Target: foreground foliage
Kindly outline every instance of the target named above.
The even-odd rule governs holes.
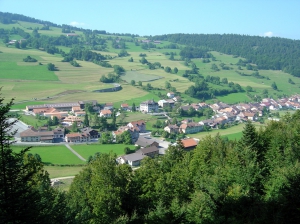
[[[190,152],[183,151],[181,145],[170,146],[166,156],[153,159],[148,158],[144,159],[141,167],[134,171],[128,165],[116,165],[114,154],[102,154],[95,156],[88,165],[75,179],[70,189],[68,202],[72,211],[76,213],[76,223],[88,222],[95,223],[233,223],[298,223],[300,219],[299,209],[300,205],[300,168],[299,164],[300,148],[299,144],[300,136],[300,112],[298,111],[292,116],[288,114],[279,122],[272,122],[264,129],[256,130],[252,123],[247,123],[240,141],[226,141],[219,136],[213,137],[209,136],[202,140],[196,149]]]
[[[14,152],[11,148],[11,140],[15,133],[12,129],[12,125],[16,122],[9,119],[8,113],[13,101],[4,104],[4,98],[0,97],[0,217],[1,223],[68,223],[68,213],[66,209],[66,205],[65,194],[57,191],[50,186],[50,181],[48,173],[43,168],[43,164],[31,154],[28,154],[29,148],[27,148],[18,153]]]
[[[0,137],[1,141],[0,162],[0,220],[5,223],[300,223],[300,167],[299,163],[300,153],[300,111],[296,111],[293,115],[287,114],[278,122],[271,122],[264,128],[257,131],[250,121],[245,126],[242,138],[238,141],[231,141],[225,140],[218,135],[214,137],[208,136],[201,141],[195,150],[188,152],[184,151],[180,143],[175,146],[170,146],[165,156],[152,159],[148,157],[144,159],[140,168],[133,170],[129,165],[116,165],[116,154],[96,154],[93,158],[89,158],[87,166],[76,176],[67,195],[51,188],[48,174],[44,170],[41,161],[30,154],[26,153],[30,149],[25,149],[18,153],[12,152],[10,140],[14,133],[10,131],[13,122],[8,119],[8,113],[12,101],[5,105],[1,97],[0,102]]]

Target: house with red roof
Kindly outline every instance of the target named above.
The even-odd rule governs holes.
[[[100,113],[100,117],[111,117],[112,115],[112,114],[111,110],[107,109],[103,109],[105,110],[101,110]]]
[[[121,103],[121,109],[125,111],[128,111],[129,109],[129,105],[127,103],[123,103],[122,105]]]
[[[184,150],[188,150],[187,151],[194,149],[198,144],[198,143],[195,139],[191,138],[187,139],[182,139],[181,141],[184,148]]]
[[[140,133],[142,133],[146,131],[146,124],[144,120],[141,120],[137,121],[133,121],[127,124],[128,127],[133,128]]]

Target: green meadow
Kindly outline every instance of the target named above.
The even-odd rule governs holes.
[[[131,105],[134,102],[138,104],[143,101],[151,99],[160,100],[153,91],[149,92],[135,86],[127,85],[131,80],[142,81],[145,86],[148,82],[155,88],[159,88],[165,90],[165,82],[168,81],[181,95],[184,102],[198,102],[202,99],[195,99],[183,93],[194,83],[181,76],[186,70],[191,68],[184,65],[183,61],[179,60],[180,49],[164,49],[170,42],[164,41],[155,48],[145,50],[140,47],[142,43],[138,46],[133,42],[126,42],[126,50],[130,55],[126,57],[117,57],[120,50],[112,48],[112,40],[108,40],[109,37],[116,38],[117,36],[111,35],[111,36],[99,34],[98,36],[107,40],[107,51],[94,51],[106,55],[110,55],[116,57],[108,61],[111,65],[119,65],[125,67],[126,73],[120,77],[126,82],[122,84],[122,90],[117,92],[97,93],[92,91],[105,88],[110,85],[99,82],[102,75],[106,75],[114,70],[111,68],[105,68],[90,62],[77,60],[81,67],[74,67],[69,63],[60,61],[63,59],[59,54],[52,55],[42,51],[30,48],[24,49],[17,49],[12,46],[7,47],[3,44],[0,44],[0,67],[0,82],[3,87],[1,92],[5,98],[15,98],[15,102],[20,104],[13,107],[22,110],[21,106],[25,108],[25,101],[35,104],[45,102],[71,102],[81,100],[96,100],[100,103],[111,102],[118,106],[122,103],[126,102]],[[276,98],[285,94],[290,95],[299,92],[300,81],[299,79],[281,71],[265,70],[259,70],[260,75],[266,76],[270,79],[260,79],[250,76],[241,76],[235,72],[239,69],[236,64],[240,58],[213,51],[212,52],[216,60],[209,63],[203,63],[201,59],[192,59],[199,69],[199,73],[205,77],[208,75],[226,78],[230,81],[240,84],[242,87],[251,86],[254,91],[250,94],[257,95],[261,95],[264,90],[268,90],[270,96]],[[167,73],[162,69],[149,70],[146,65],[140,63],[140,53],[146,54],[146,58],[150,63],[160,62],[163,67],[169,66],[172,70],[176,66],[179,70],[178,74]],[[228,103],[247,102],[251,101],[245,92],[241,93],[235,93],[224,96],[219,96],[209,102],[216,100],[222,101]],[[0,28],[9,29],[13,27],[19,27],[30,34],[35,27],[41,28],[44,25],[26,22],[17,22],[14,24],[0,24]],[[39,30],[39,34],[52,36],[65,35],[61,32],[61,28],[50,27],[50,30]],[[38,65],[38,63],[24,63],[22,59],[28,56],[36,58],[43,65]],[[58,71],[52,72],[47,70],[47,63],[53,63],[57,67]],[[166,52],[176,52],[175,60],[169,60],[169,56],[164,54]],[[253,72],[243,67],[239,71],[249,75]],[[230,67],[230,70],[222,70],[220,66],[221,62]],[[66,52],[70,51],[71,47],[58,46],[58,48]],[[216,72],[211,69],[211,64],[216,64],[220,70]],[[277,92],[270,87],[274,81],[277,85],[279,90]],[[20,39],[19,35],[12,35],[9,39]],[[296,84],[287,83],[290,77]],[[222,87],[210,84],[208,85],[214,88],[220,88]],[[131,37],[122,36],[121,38],[131,40]],[[76,31],[76,34],[82,35],[82,32]],[[127,62],[132,57],[134,62]],[[141,40],[146,38],[139,37],[136,39]]]
[[[242,132],[237,132],[239,133],[235,133],[226,135],[222,135],[222,137],[226,137],[230,140],[237,140],[241,139],[242,135],[243,135]]]
[[[80,166],[49,166],[45,165],[44,168],[49,174],[50,178],[62,177],[73,176],[77,175],[84,167],[84,165]]]
[[[54,164],[59,165],[67,165],[85,164],[85,162],[81,160],[70,151],[66,146],[62,145],[53,145],[49,146],[35,146],[30,149],[29,153],[34,154],[39,154],[42,160],[42,162],[48,165]],[[16,151],[21,151],[19,150],[24,149],[25,146],[12,146],[12,149]]]
[[[71,145],[72,148],[83,157],[87,160],[90,156],[94,156],[96,152],[97,153],[110,153],[110,152],[114,153],[119,156],[124,154],[124,149],[125,147],[129,147],[130,149],[134,149],[134,145],[115,144],[106,144],[102,145],[98,144],[82,144],[78,145]]]
[[[45,102],[39,101],[26,101],[28,102],[21,103],[15,102],[15,104],[10,108],[14,110],[18,109],[21,110],[25,108],[26,108],[27,105],[41,105],[46,103],[48,102],[43,101]]]
[[[211,130],[207,132],[201,132],[193,134],[188,134],[188,138],[189,137],[197,138],[201,140],[202,139],[206,136],[208,135],[215,136],[218,134],[219,134],[222,136],[228,136],[229,140],[230,139],[238,138],[244,129],[245,124],[243,123],[236,125],[226,129],[217,129]],[[264,126],[263,124],[255,123],[254,124],[257,130],[258,129]]]
[[[146,75],[145,74],[138,72],[140,71],[128,71],[123,75],[121,76],[122,80],[124,80],[129,83],[132,81],[130,80],[134,80],[136,83],[140,81],[144,82],[148,82],[156,80],[162,78],[162,77],[155,75],[150,75],[152,74]]]
[[[1,63],[0,64],[0,71],[1,71],[0,75],[0,79],[7,79],[28,80],[37,80],[52,81],[56,81],[59,79],[58,78],[53,71],[48,71],[47,67],[44,65],[39,65],[36,63],[34,63],[26,65],[18,65],[14,62],[3,62]],[[31,67],[35,67],[34,69]]]

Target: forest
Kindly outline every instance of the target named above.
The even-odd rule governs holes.
[[[228,54],[242,57],[248,59],[249,63],[257,64],[257,69],[263,69],[282,70],[296,77],[300,77],[300,41],[276,37],[269,38],[269,37],[252,36],[233,34],[168,34],[166,35],[157,35],[150,38],[154,40],[164,40],[179,44],[183,44],[195,47],[200,47]]]
[[[118,165],[114,154],[97,154],[88,160],[86,166],[75,178],[71,185],[69,192],[63,192],[51,187],[48,173],[43,168],[43,164],[40,157],[30,154],[30,149],[26,148],[19,153],[13,152],[11,148],[11,139],[14,133],[10,131],[13,124],[9,120],[9,111],[13,101],[4,104],[4,98],[0,98],[0,184],[0,218],[3,223],[300,223],[300,168],[299,164],[300,152],[300,110],[296,111],[293,115],[288,113],[278,121],[272,121],[257,131],[251,121],[247,122],[244,129],[242,138],[238,141],[229,140],[218,135],[214,137],[208,136],[203,139],[193,151],[184,151],[180,140],[173,146],[169,146],[166,155],[153,158],[145,158],[140,168],[133,170],[128,164]]]

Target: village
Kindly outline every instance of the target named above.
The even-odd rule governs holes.
[[[98,130],[88,127],[83,127],[83,122],[87,112],[85,110],[87,104],[93,108],[98,117],[110,118],[115,114],[120,116],[120,112],[125,111],[129,113],[135,110],[147,114],[162,114],[166,116],[165,124],[163,130],[168,133],[173,135],[182,134],[183,136],[211,129],[219,129],[229,124],[245,122],[249,120],[258,123],[266,111],[289,110],[295,110],[300,108],[300,95],[294,95],[288,98],[282,98],[277,100],[266,98],[258,103],[241,103],[233,105],[229,105],[221,102],[212,104],[198,103],[184,104],[180,102],[180,97],[176,96],[172,92],[168,92],[167,99],[157,101],[149,100],[142,102],[134,109],[126,103],[121,104],[120,108],[114,108],[112,103],[107,103],[100,105],[96,100],[67,103],[58,103],[39,105],[30,105],[26,106],[26,113],[35,116],[44,116],[52,119],[58,118],[60,126],[51,130],[46,127],[33,127],[29,126],[28,129],[20,133],[20,141],[24,143],[34,142],[49,143],[76,143],[97,142],[102,133]],[[150,132],[146,130],[146,123],[143,119],[129,122],[125,125],[120,126],[115,130],[111,131],[113,142],[117,142],[118,137],[126,133],[130,133],[131,143],[137,145],[137,151],[122,156],[118,158],[118,163],[127,163],[136,167],[145,156],[153,157],[159,154],[164,154],[170,143],[164,139],[151,137]],[[205,108],[212,110],[213,114],[210,118],[196,122],[191,118],[179,120],[174,124],[171,123],[172,119],[163,108],[173,108],[178,103],[177,111],[187,111],[191,110],[196,111]],[[181,141],[185,150],[191,150],[197,146],[199,139],[185,137]],[[65,134],[65,128],[74,124],[81,127],[77,132]]]

